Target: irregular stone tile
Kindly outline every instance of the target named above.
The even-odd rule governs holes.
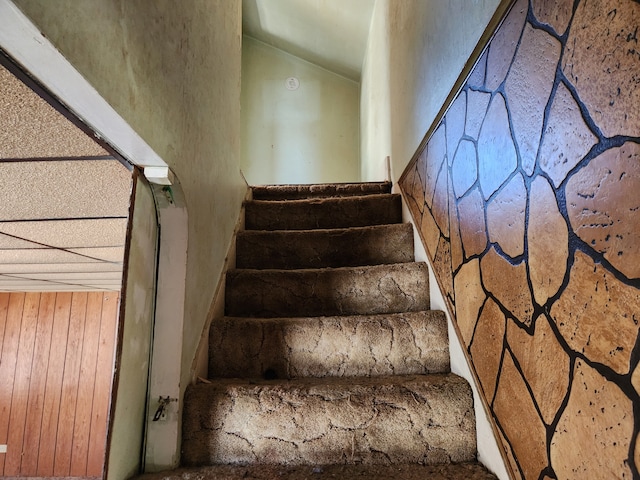
[[[522,475],[519,467],[517,463],[512,449],[510,445],[501,430],[498,430],[498,432],[501,444],[505,452],[508,462],[508,467],[510,467],[511,478],[514,480],[522,480]]]
[[[466,258],[468,258],[481,253],[485,250],[487,243],[486,227],[484,217],[484,203],[480,192],[475,188],[470,194],[459,200],[458,209],[462,242]]]
[[[537,20],[552,27],[558,35],[563,35],[567,28],[571,18],[573,2],[568,1],[548,0],[533,0],[532,4],[534,14]]]
[[[630,112],[636,112],[640,101],[640,88],[638,88],[640,64],[640,49],[638,45],[638,26],[640,22],[640,3],[631,1],[615,2],[615,8],[606,0],[580,2],[574,16],[565,49],[562,66],[564,73],[576,88],[579,97],[584,103],[592,117],[606,137],[621,135],[637,136],[640,129],[640,117]]]
[[[640,144],[628,142],[621,147],[609,149],[594,159],[585,167],[571,177],[567,184],[566,191],[567,210],[572,227],[580,238],[599,252],[617,269],[629,278],[640,278],[640,242],[638,242],[640,210]]]
[[[467,96],[467,115],[465,129],[465,134],[477,140],[480,130],[480,128],[485,117],[488,105],[492,94],[484,92],[469,90]]]
[[[460,234],[458,216],[455,198],[451,176],[449,176],[449,186],[448,190],[449,194],[449,232],[451,247],[451,255],[452,269],[454,272],[459,268],[463,261],[464,257],[461,237]]]
[[[459,145],[452,166],[452,174],[453,186],[457,197],[459,198],[467,192],[472,185],[476,182],[477,176],[477,163],[476,148],[473,142],[468,140],[462,140]]]
[[[507,329],[507,339],[513,353],[520,365],[525,379],[532,391],[537,404],[547,425],[551,424],[567,392],[569,380],[570,359],[558,341],[547,319],[543,314],[536,319],[534,334],[530,335],[523,329],[519,327],[513,322],[508,322]]]
[[[510,129],[508,116],[504,98],[498,94],[493,98],[479,135],[478,143],[479,179],[484,198],[488,199],[504,182],[517,166],[517,157]]]
[[[486,399],[490,402],[494,396],[497,378],[503,347],[503,342],[505,334],[505,317],[499,307],[493,300],[488,298],[484,305],[476,326],[470,351],[474,366],[478,375]]]
[[[499,244],[504,253],[514,258],[524,253],[525,216],[527,197],[527,192],[522,175],[517,173],[509,182],[487,205],[487,225],[490,242]]]
[[[429,209],[425,209],[422,218],[420,225],[420,231],[426,246],[427,252],[432,260],[435,256],[440,236],[440,232]]]
[[[527,326],[531,324],[533,311],[532,301],[527,281],[525,262],[513,265],[497,253],[493,246],[483,257],[480,265],[481,269],[482,281],[486,289],[493,294],[500,303],[513,315],[515,319]]]
[[[579,358],[574,366],[574,376],[568,403],[559,421],[551,441],[550,450],[552,466],[558,477],[563,479],[608,478],[632,478],[632,474],[626,461],[629,455],[629,447],[633,432],[633,408],[631,400],[627,398],[617,385],[609,381]]]
[[[445,237],[449,237],[449,206],[448,201],[449,197],[448,192],[448,169],[446,163],[441,170],[437,180],[432,206],[432,213],[440,230]]]
[[[474,259],[462,265],[454,280],[456,304],[456,318],[465,346],[469,346],[471,341],[480,309],[486,298],[485,294],[480,281],[480,263],[478,259]]]
[[[409,207],[413,210],[416,217],[420,216],[424,210],[424,192],[421,178],[416,165],[406,178],[406,183],[403,183],[402,188],[407,194],[410,200]]]
[[[502,83],[508,71],[514,55],[525,21],[528,8],[528,0],[518,0],[511,10],[500,28],[499,28],[491,42],[488,53],[486,79],[486,87],[490,90],[494,90]]]
[[[637,392],[640,393],[640,364],[638,364],[635,369],[632,375],[631,380],[632,384]]]
[[[519,149],[523,169],[528,175],[532,174],[534,167],[542,131],[544,112],[553,84],[561,49],[561,43],[543,30],[533,29],[528,23],[525,27],[519,48],[505,84],[505,89],[515,136]]]
[[[569,171],[575,167],[597,141],[597,137],[593,134],[585,122],[578,105],[564,84],[560,82],[552,104],[548,121],[541,147],[539,162],[542,169],[549,174],[556,188],[563,182]]]
[[[451,258],[450,243],[443,237],[441,237],[438,246],[435,258],[433,259],[434,272],[446,296],[450,297],[452,300],[454,297],[453,276],[451,264]]]
[[[640,319],[640,290],[621,283],[602,266],[594,263],[592,259],[580,251],[576,251],[569,282],[561,296],[551,307],[551,317],[570,348],[585,355],[590,361],[597,362],[608,366],[620,374],[628,374],[630,358],[639,330],[638,323]]]
[[[446,154],[446,149],[445,126],[441,124],[430,139],[426,149],[424,182],[425,180],[425,200],[427,205],[431,208],[436,187],[436,182],[441,170]]]
[[[546,444],[546,429],[536,410],[525,383],[515,365],[511,354],[507,351],[504,358],[493,408],[513,449],[515,455],[526,479],[538,479],[541,472],[548,464]]]
[[[568,251],[568,230],[564,217],[560,214],[553,189],[544,177],[539,176],[532,182],[529,200],[528,248],[528,260],[529,272],[535,300],[540,305],[544,305],[548,299],[556,294],[561,286],[567,269]]]
[[[446,131],[447,151],[448,161],[450,165],[453,160],[457,146],[464,132],[466,112],[466,91],[461,91],[449,108],[446,115]]]
[[[484,85],[486,69],[488,48],[486,49],[480,58],[472,71],[469,76],[466,83],[469,87],[476,88],[480,88]]]

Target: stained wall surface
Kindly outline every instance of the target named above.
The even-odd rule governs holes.
[[[456,321],[457,328],[501,436],[501,441],[517,478],[637,478],[640,461],[640,396],[639,338],[640,284],[640,117],[638,26],[640,22],[640,4],[633,1],[572,1],[518,0],[427,144],[407,168],[400,183],[433,264],[438,281]]]
[[[251,185],[271,184],[345,182],[359,181],[359,84],[245,35],[243,39],[242,78],[242,172]],[[287,79],[293,77],[299,81],[298,86],[287,86]]]
[[[184,191],[189,213],[189,239],[186,281],[185,318],[181,385],[185,388],[190,380],[192,364],[240,211],[247,188],[240,173],[240,82],[241,60],[241,0],[191,0],[187,9],[173,0],[141,1],[117,0],[107,2],[67,0],[52,2],[44,0],[16,0],[15,3],[98,92],[158,154],[178,176]]]

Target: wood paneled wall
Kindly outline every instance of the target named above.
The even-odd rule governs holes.
[[[119,299],[119,294],[114,292],[79,292],[17,293],[0,293],[0,445],[7,445],[7,454],[0,453],[0,477],[100,477],[103,470],[110,394],[113,374],[114,348]]]

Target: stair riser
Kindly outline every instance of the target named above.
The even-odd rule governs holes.
[[[418,463],[433,464],[469,461],[475,458],[475,424],[471,394],[467,384],[456,376],[434,377],[418,377],[400,384],[352,384],[314,386],[308,385],[248,385],[239,383],[191,386],[185,398],[185,418],[183,426],[183,462],[188,465],[255,463],[312,464],[373,464]]]
[[[346,315],[359,315],[423,311],[429,309],[428,273],[426,265],[421,262],[378,266],[312,270],[235,270],[227,274],[225,300],[227,316],[261,317],[265,318]]]
[[[398,223],[402,222],[400,195],[372,195],[360,197],[334,198],[291,201],[255,201],[247,202],[245,206],[245,228],[253,230],[299,230],[355,227]]]
[[[340,197],[357,196],[375,194],[386,194],[391,192],[391,183],[387,182],[381,182],[377,183],[333,184],[305,185],[273,185],[252,187],[253,200],[291,200],[311,198],[332,197]]]
[[[374,376],[400,374],[401,375],[449,372],[449,357],[446,319],[443,312],[426,312],[373,316],[327,317],[284,319],[265,319],[225,318],[213,322],[210,332],[209,376],[214,377],[284,378],[339,376]]]
[[[236,266],[242,269],[296,269],[387,264],[412,262],[414,257],[413,240],[413,232],[410,224],[397,224],[373,227],[333,230],[292,231],[243,231],[238,234]]]

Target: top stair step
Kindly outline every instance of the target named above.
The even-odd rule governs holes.
[[[254,200],[290,200],[329,197],[362,196],[361,195],[391,193],[391,182],[369,182],[367,183],[343,183],[309,184],[271,185],[256,186],[252,187],[253,197]]]

